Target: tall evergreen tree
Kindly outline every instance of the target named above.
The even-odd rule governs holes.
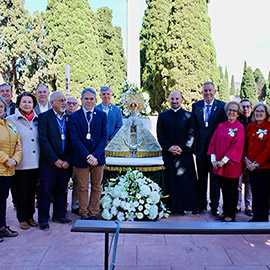
[[[257,94],[257,86],[255,80],[254,75],[252,71],[251,67],[247,66],[243,74],[240,92],[240,99],[247,98],[251,101],[252,105],[258,101]]]
[[[46,25],[46,29],[54,49],[54,61],[57,73],[56,86],[58,90],[63,90],[65,86],[65,65],[70,64],[70,83],[71,93],[76,96],[78,96],[83,88],[88,87],[98,88],[106,82],[105,74],[101,64],[102,52],[98,45],[98,38],[93,27],[94,23],[94,14],[87,0],[48,0],[48,3],[45,17]]]
[[[234,75],[232,75],[231,80],[230,95],[236,95],[235,82]]]
[[[267,87],[267,83],[260,69],[258,68],[256,68],[254,72],[254,76],[256,84],[257,84],[258,91],[257,93],[259,102],[260,101],[264,101],[266,97]]]
[[[166,86],[166,82],[168,79],[168,74],[169,72],[165,65],[164,56],[166,52],[166,36],[168,29],[168,18],[171,7],[171,0],[147,0],[147,7],[144,14],[143,25],[141,32],[141,59],[142,89],[150,94],[150,105],[152,110],[160,112],[164,107],[165,93],[169,90]]]
[[[1,39],[0,48],[0,71],[2,76],[4,80],[12,86],[13,92],[22,86],[21,79],[23,75],[24,70],[26,63],[26,57],[25,53],[30,34],[29,33],[26,28],[27,21],[29,16],[27,10],[25,10],[23,6],[23,1],[18,0],[8,1],[0,1],[0,41]]]
[[[98,35],[99,46],[102,50],[101,61],[105,74],[107,80],[102,84],[109,86],[113,91],[113,97],[117,103],[121,95],[122,83],[126,76],[126,63],[124,55],[123,44],[121,36],[121,28],[117,27],[113,27],[112,22],[112,11],[107,7],[103,7],[98,9],[94,16],[95,20],[95,29]]]
[[[148,6],[145,15],[145,23],[143,27],[143,33],[155,32],[157,39],[148,44],[146,40],[147,35],[142,35],[142,43],[148,45],[148,47],[141,48],[145,56],[145,63],[151,59],[150,54],[159,57],[159,61],[160,69],[156,68],[154,63],[151,65],[145,65],[143,71],[144,75],[142,79],[144,89],[149,91],[151,99],[151,107],[155,103],[154,109],[160,111],[166,108],[166,102],[171,92],[175,90],[182,92],[186,109],[190,108],[192,102],[201,98],[201,87],[205,81],[210,81],[217,82],[218,78],[218,69],[216,65],[216,53],[211,38],[211,32],[210,21],[207,14],[207,4],[205,0],[198,0],[194,1],[188,0],[184,0],[156,1],[152,0],[147,2]],[[144,85],[147,77],[149,83]],[[165,11],[170,11],[169,16]]]

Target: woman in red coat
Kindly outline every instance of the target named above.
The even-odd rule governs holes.
[[[238,184],[239,178],[242,172],[242,161],[245,139],[245,131],[243,126],[237,119],[237,118],[242,110],[241,104],[235,101],[231,101],[225,105],[225,109],[228,119],[228,121],[221,123],[213,134],[208,151],[208,155],[211,155],[211,160],[213,167],[213,173],[217,174],[223,197],[223,214],[215,219],[231,222],[235,221],[235,211],[238,199]]]
[[[244,160],[246,165],[246,168],[249,172],[250,176],[251,188],[253,199],[252,203],[253,205],[253,218],[249,221],[268,221],[268,216],[270,193],[270,121],[270,107],[262,102],[257,102],[254,106],[253,110],[254,122],[248,125],[246,131],[246,145],[245,156]]]

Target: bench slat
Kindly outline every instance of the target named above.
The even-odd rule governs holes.
[[[230,223],[222,222],[158,222],[144,221],[128,222],[122,221],[124,222],[120,222],[120,232],[124,233],[167,234],[270,234],[270,222],[234,222]],[[71,229],[72,232],[90,232],[111,233],[115,233],[117,225],[114,221],[106,221],[100,220],[96,221],[92,220],[76,220]]]

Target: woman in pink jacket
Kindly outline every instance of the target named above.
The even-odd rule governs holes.
[[[211,155],[211,160],[213,167],[213,172],[218,175],[219,183],[222,191],[223,199],[223,214],[215,219],[227,222],[231,222],[235,221],[235,211],[238,199],[238,184],[239,178],[242,172],[242,159],[245,141],[245,131],[243,126],[237,119],[237,118],[242,110],[241,104],[235,101],[230,101],[225,105],[225,109],[228,119],[228,121],[221,123],[213,134],[208,151],[208,155]]]

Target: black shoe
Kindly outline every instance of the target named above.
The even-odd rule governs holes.
[[[245,211],[244,211],[247,216],[253,216],[253,213],[251,209],[249,209],[245,208]]]
[[[227,217],[223,215],[219,215],[215,217],[215,220],[219,220],[222,221]]]
[[[194,210],[193,212],[192,210],[192,215],[197,215],[203,212],[201,211],[203,210]]]
[[[72,213],[77,214],[75,215],[80,215],[79,212],[79,208],[75,208],[77,209],[72,209]]]
[[[39,223],[40,230],[47,231],[49,230],[49,224],[47,223]]]
[[[11,230],[7,225],[5,228],[5,229],[0,230],[0,237],[15,237],[19,234],[17,233],[19,232]]]
[[[92,215],[94,216],[91,216],[87,219],[90,220],[97,220],[96,216]]]
[[[72,224],[72,220],[71,220],[67,218],[66,217],[62,218],[53,217],[52,220],[53,222],[65,224]]]
[[[211,211],[213,216],[216,217],[218,217],[220,214],[218,210],[213,210]]]
[[[0,239],[0,243],[3,242],[3,238],[1,236]]]
[[[237,206],[236,211],[235,209],[235,213],[241,212],[241,206]]]

